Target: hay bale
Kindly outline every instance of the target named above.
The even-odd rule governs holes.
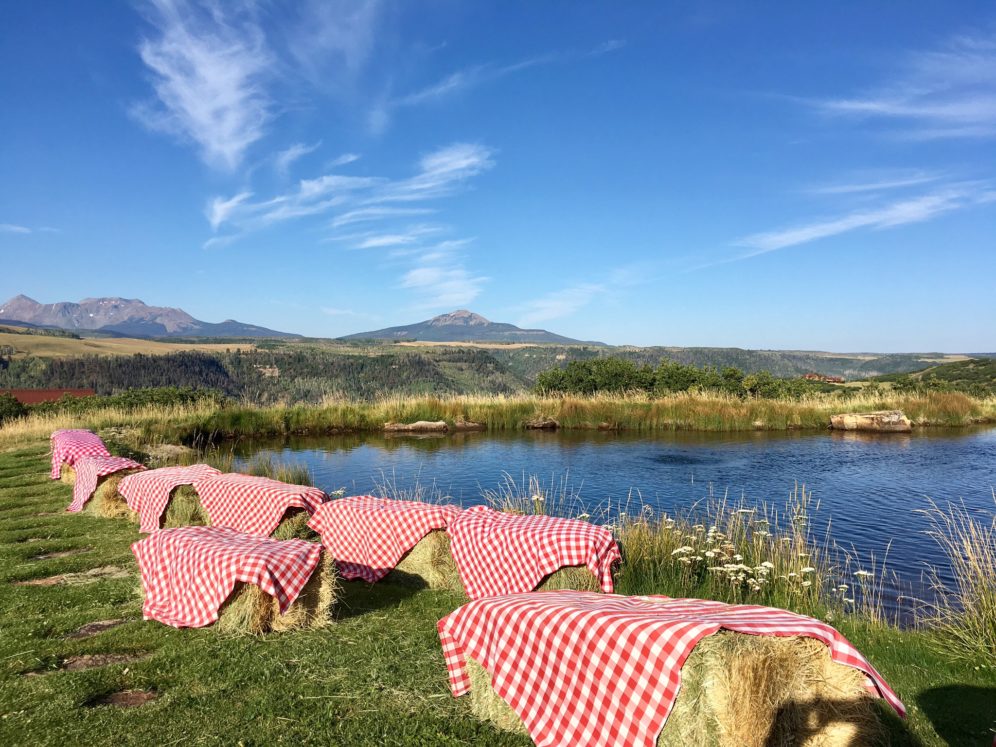
[[[535,589],[539,591],[566,590],[601,592],[601,586],[599,581],[591,571],[584,565],[577,566],[566,566],[545,577]]]
[[[201,503],[198,495],[191,485],[181,485],[173,490],[166,508],[160,521],[160,528],[172,528],[186,526],[211,526],[211,521]],[[310,519],[310,515],[305,509],[291,508],[286,511],[280,523],[271,535],[274,539],[302,539],[308,541],[319,541],[319,536],[306,525]]]
[[[444,530],[432,530],[409,551],[405,554],[392,571],[384,579],[388,581],[423,588],[462,591],[463,587],[456,564],[451,554],[449,537]]]
[[[93,495],[84,505],[83,511],[104,518],[128,518],[137,522],[138,515],[129,508],[125,499],[117,490],[120,481],[128,475],[143,471],[139,469],[125,469],[97,478],[97,486]]]
[[[160,520],[160,528],[173,528],[187,526],[210,526],[210,521],[202,506],[198,495],[191,485],[182,485],[177,487],[171,492],[169,500]]]
[[[316,542],[320,541],[319,535],[307,525],[312,515],[307,510],[300,508],[290,508],[285,513],[277,527],[271,535],[275,539],[281,540],[292,539],[299,539]]]
[[[75,485],[76,472],[73,466],[63,462],[60,469],[60,482],[71,486]]]
[[[272,631],[276,632],[306,629],[319,628],[332,623],[332,610],[337,599],[339,588],[334,559],[323,550],[317,567],[295,601],[285,614],[280,615],[278,601],[254,584],[238,583],[229,597],[222,605],[216,627],[223,632],[235,634],[260,634]]]
[[[755,636],[723,631],[700,641],[682,667],[682,687],[656,745],[682,745],[712,747],[734,744],[746,747],[764,747],[768,745],[804,745],[808,747],[844,747],[855,744],[870,745],[885,743],[886,736],[878,716],[877,699],[864,689],[865,676],[853,668],[832,662],[826,645],[814,639],[802,637]],[[467,669],[471,684],[471,710],[479,719],[491,721],[501,729],[525,734],[525,727],[509,705],[494,692],[487,671],[473,659],[468,659]]]

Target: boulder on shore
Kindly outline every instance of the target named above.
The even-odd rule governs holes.
[[[532,430],[555,430],[561,427],[558,421],[552,418],[544,416],[540,416],[524,423],[524,428]]]
[[[880,411],[866,413],[849,413],[832,415],[830,427],[835,430],[853,431],[898,432],[908,433],[912,431],[912,422],[900,410]]]
[[[448,424],[444,421],[418,421],[411,423],[395,423],[393,422],[385,423],[384,428],[385,432],[433,433],[440,432],[448,432]]]

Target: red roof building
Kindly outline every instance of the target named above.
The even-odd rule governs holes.
[[[55,401],[66,395],[78,397],[94,396],[96,393],[94,389],[78,388],[80,389],[0,389],[0,395],[5,394],[9,394],[22,403],[26,405]]]

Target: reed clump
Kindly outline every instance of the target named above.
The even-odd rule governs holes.
[[[944,581],[936,570],[931,573],[935,601],[923,611],[926,623],[941,633],[945,654],[973,663],[981,662],[996,668],[996,513],[987,519],[972,515],[963,504],[950,503],[943,507],[930,500],[930,506],[924,512],[930,523],[928,534],[939,544],[950,564],[950,581]],[[996,492],[993,496],[996,505]]]

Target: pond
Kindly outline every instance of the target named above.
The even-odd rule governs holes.
[[[347,494],[378,493],[386,483],[402,491],[427,486],[465,505],[484,502],[483,490],[497,490],[509,476],[520,485],[534,474],[547,487],[568,487],[588,512],[597,517],[644,503],[659,511],[674,513],[712,495],[782,507],[796,485],[805,485],[819,508],[812,523],[813,532],[821,537],[829,520],[833,539],[867,562],[872,554],[900,576],[913,595],[927,595],[921,573],[930,565],[947,577],[944,555],[925,533],[929,523],[919,511],[928,507],[928,497],[939,503],[962,500],[969,511],[988,524],[996,507],[992,493],[996,480],[996,428],[921,430],[913,434],[863,434],[832,432],[758,432],[727,434],[688,432],[641,435],[607,432],[523,432],[511,434],[470,433],[423,437],[370,434],[239,444],[239,456],[266,455],[309,467],[316,485],[330,491],[345,487]]]

